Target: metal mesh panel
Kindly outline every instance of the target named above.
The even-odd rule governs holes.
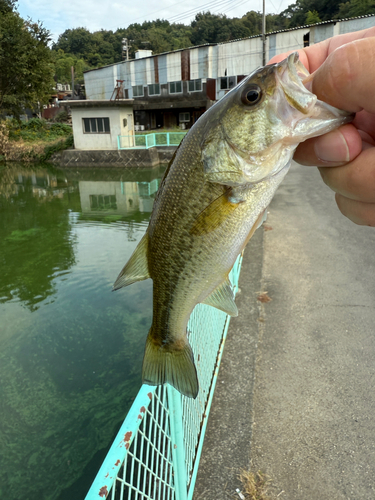
[[[200,304],[194,310],[188,323],[189,341],[194,353],[200,387],[198,397],[194,399],[183,396],[171,386],[154,387],[143,385],[136,398],[87,495],[86,500],[109,498],[113,500],[188,500],[192,498],[206,426],[229,321],[229,317],[224,313],[212,307]],[[230,274],[234,289],[237,290],[241,258],[239,258]]]
[[[186,134],[186,132],[163,132],[161,133],[157,133],[130,135],[131,136],[119,135],[117,138],[118,145],[118,149],[147,149],[156,146],[178,146]]]
[[[165,388],[155,392],[149,407],[145,409],[145,415],[125,458],[124,463],[117,477],[115,486],[112,490],[111,498],[130,499],[144,498],[167,499],[174,499],[173,470],[169,418],[169,413],[162,401],[165,397]],[[160,392],[164,395],[160,398]]]

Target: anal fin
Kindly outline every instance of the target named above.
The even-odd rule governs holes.
[[[148,245],[148,232],[146,232],[137,246],[135,250],[115,281],[113,288],[113,290],[117,290],[121,288],[129,285],[135,282],[144,280],[150,278],[148,267],[147,251]]]
[[[220,285],[205,299],[203,303],[212,306],[225,312],[231,316],[238,316],[238,310],[234,300],[234,296],[229,278],[227,277],[225,281]]]

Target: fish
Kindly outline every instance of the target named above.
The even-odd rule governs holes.
[[[328,132],[353,119],[353,114],[333,107],[321,101],[302,84],[309,73],[300,61],[297,53],[292,53],[285,60],[259,68],[249,75],[205,112],[187,133],[167,168],[155,198],[152,212],[147,230],[113,285],[114,291],[147,278],[153,279],[153,319],[147,338],[142,368],[142,382],[151,385],[170,384],[186,397],[197,398],[199,383],[192,350],[188,340],[187,324],[194,307],[199,303],[209,304],[233,316],[239,315],[228,275],[236,260],[257,228],[261,225],[268,206],[289,168],[294,151],[300,142]]]

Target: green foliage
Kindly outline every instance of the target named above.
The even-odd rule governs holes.
[[[192,29],[191,40],[194,45],[199,45],[207,43],[218,43],[240,38],[243,38],[251,35],[250,29],[237,18],[233,19],[228,18],[224,15],[211,14],[210,12],[196,14],[194,21],[191,24]]]
[[[53,155],[55,153],[66,149],[70,149],[74,147],[74,140],[72,132],[66,139],[58,142],[50,146],[46,146],[44,150],[44,154],[40,155],[39,154],[38,160],[42,162],[48,161]]]
[[[55,76],[58,83],[65,84],[71,84],[72,80],[71,68],[74,67],[74,79],[76,83],[83,83],[84,80],[83,73],[84,70],[89,69],[89,64],[83,59],[70,54],[66,54],[62,49],[58,49],[57,51],[53,52],[55,60]]]
[[[56,59],[56,75],[60,84],[60,73],[67,83],[71,80],[70,73],[70,67],[74,65],[76,74],[91,67],[109,64],[121,60],[121,40],[117,37],[113,37],[113,32],[101,30],[102,31],[91,33],[85,28],[78,28],[65,30],[59,37],[57,42],[53,46],[53,51],[57,52]],[[116,48],[117,50],[117,59],[116,56]]]
[[[64,109],[60,111],[59,111],[54,118],[54,122],[56,122],[63,123],[68,121],[69,116],[66,110]]]
[[[17,12],[9,11],[0,14],[0,112],[10,114],[18,117],[26,107],[34,108],[38,102],[42,104],[48,101],[53,85],[53,75],[54,71],[52,55],[48,45],[50,38],[50,34],[39,22],[35,23],[30,20],[24,21]]]
[[[321,20],[317,11],[315,10],[313,11],[309,11],[306,16],[305,24],[309,25],[310,24],[315,24],[321,22]]]
[[[375,14],[375,0],[351,0],[348,2],[340,4],[339,9],[338,17],[341,18],[357,17],[362,15]]]
[[[64,123],[50,123],[45,120],[37,118],[30,119],[32,120],[19,122],[15,119],[6,121],[7,127],[9,131],[9,139],[12,140],[17,141],[22,138],[25,142],[32,142],[40,140],[49,141],[53,141],[60,137],[67,137],[72,134],[72,127]]]
[[[375,0],[352,0],[346,3],[339,4],[330,0],[297,0],[296,3],[291,4],[279,15],[285,19],[287,27],[297,27],[306,24],[312,24],[317,22],[343,18],[348,17],[352,17],[375,13]]]
[[[0,13],[2,14],[10,12],[14,11],[16,0],[0,0]]]

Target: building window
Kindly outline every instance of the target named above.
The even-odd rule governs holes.
[[[169,85],[169,90],[170,94],[181,93],[182,93],[182,83],[181,81],[177,81],[175,82],[170,82]]]
[[[154,95],[160,95],[160,85],[158,84],[152,84],[148,85],[148,92],[149,96]]]
[[[189,92],[194,92],[203,90],[202,89],[202,84],[201,79],[197,79],[193,80],[189,80],[188,84],[188,88]]]
[[[190,122],[190,112],[181,112],[183,113],[179,113],[179,121],[180,123],[185,122]]]
[[[142,97],[144,96],[144,92],[143,85],[137,85],[132,87],[133,93],[133,97]]]
[[[83,118],[83,125],[84,133],[101,134],[105,134],[110,133],[110,127],[109,118]]]
[[[228,76],[224,77],[221,77],[220,80],[220,90],[224,90],[231,89],[236,86],[236,77],[234,76],[226,77]]]
[[[90,207],[92,211],[107,210],[117,210],[116,195],[91,195],[89,196],[90,202]]]

